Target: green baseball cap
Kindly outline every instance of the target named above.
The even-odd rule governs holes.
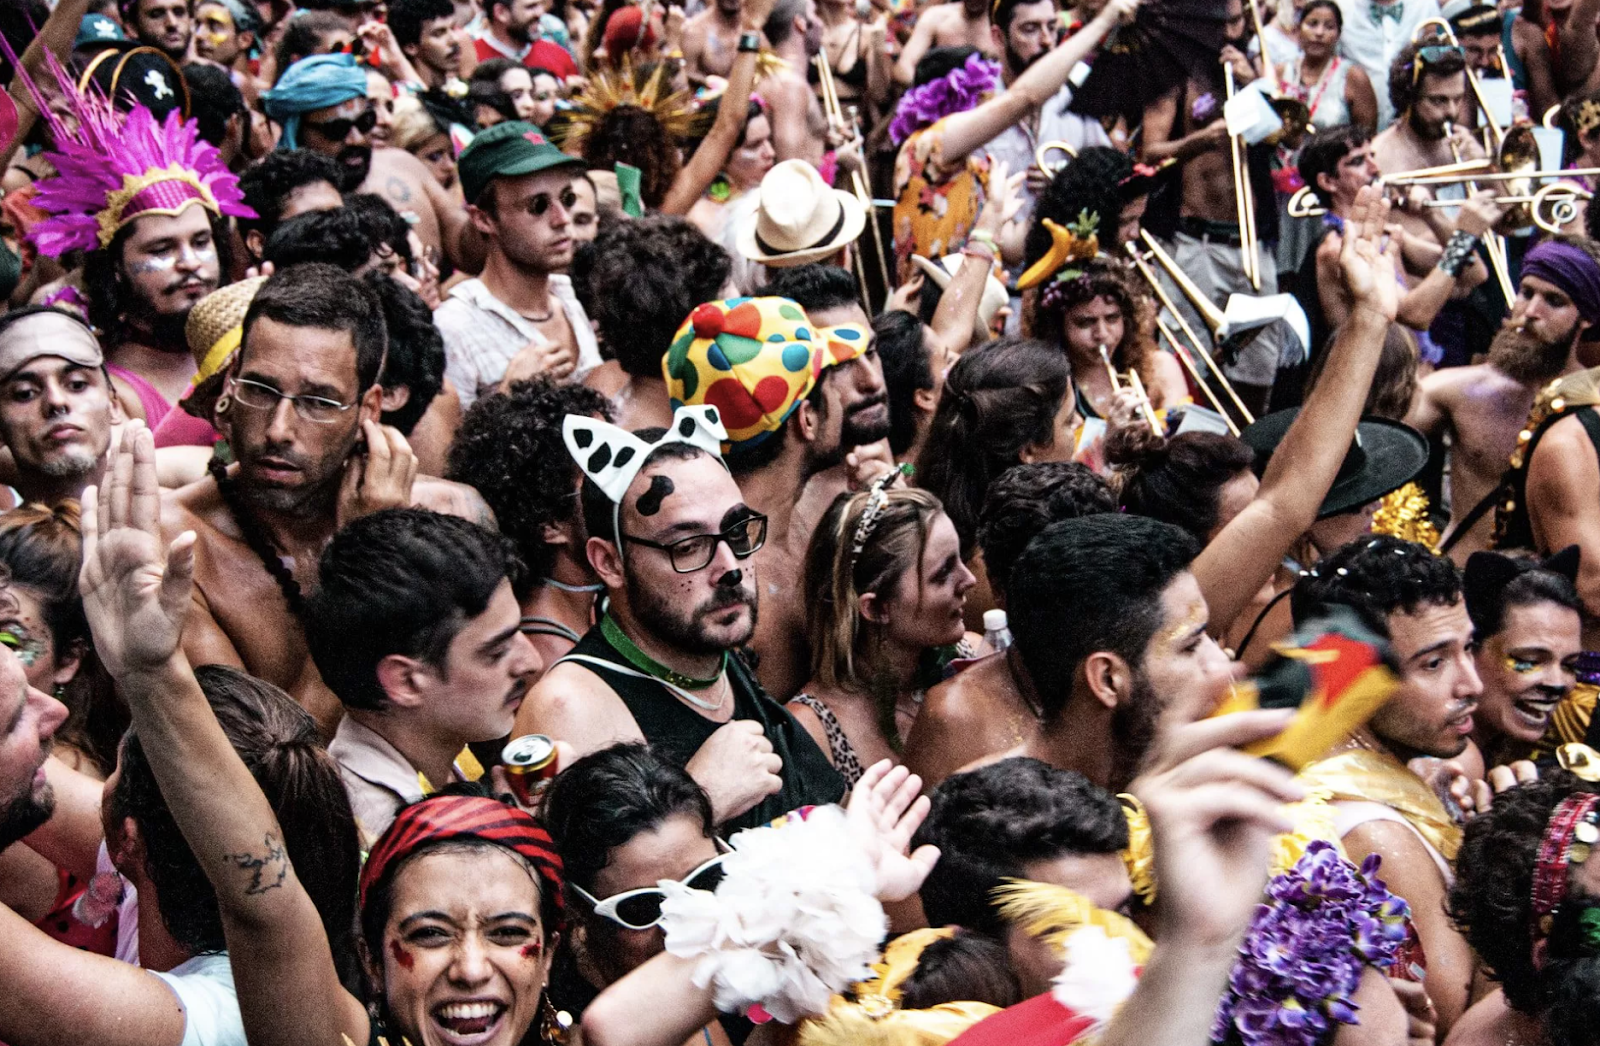
[[[564,153],[547,139],[539,128],[525,121],[507,121],[493,126],[477,134],[458,157],[457,167],[465,198],[469,203],[475,201],[494,178],[504,176],[521,176],[559,167],[583,168],[583,160]]]

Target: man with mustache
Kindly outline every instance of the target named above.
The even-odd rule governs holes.
[[[717,822],[727,831],[758,825],[802,805],[838,801],[845,782],[802,726],[764,692],[737,650],[749,642],[757,626],[758,553],[767,539],[768,520],[746,501],[712,443],[738,415],[712,407],[685,407],[676,412],[673,427],[628,435],[608,423],[568,415],[566,444],[586,473],[581,495],[589,562],[609,596],[607,615],[535,685],[517,718],[517,732],[538,732],[567,743],[578,757],[620,742],[645,742],[684,768],[706,790]],[[708,416],[717,419],[711,438],[697,443],[683,436]],[[809,372],[809,362],[801,352],[801,372]],[[636,468],[630,480],[624,462]]]
[[[425,88],[439,88],[459,78],[461,51],[460,37],[454,22],[454,9],[449,0],[397,0],[389,5],[387,23],[395,34],[395,39],[411,62]]]
[[[417,461],[399,432],[379,425],[384,393],[379,382],[387,341],[381,304],[363,282],[332,266],[308,263],[276,272],[257,292],[243,321],[241,340],[214,411],[216,426],[227,440],[235,464],[212,460],[209,476],[176,491],[165,504],[163,525],[174,536],[189,529],[196,533],[195,591],[183,639],[192,663],[236,665],[290,693],[331,737],[343,710],[310,659],[301,620],[306,591],[314,587],[317,559],[339,526],[369,512],[411,504]]]
[[[1407,764],[1414,760],[1450,760],[1467,752],[1481,685],[1473,657],[1473,627],[1455,565],[1424,546],[1387,537],[1353,541],[1303,574],[1290,596],[1296,626],[1332,606],[1351,608],[1373,631],[1388,638],[1399,673],[1399,687],[1373,717],[1319,761],[1303,769],[1300,780],[1310,789],[1326,789],[1332,798],[1336,829],[1351,861],[1359,864],[1370,854],[1382,854],[1383,878],[1390,890],[1407,901],[1427,960],[1426,989],[1437,1011],[1441,1039],[1467,1006],[1477,961],[1443,906],[1452,879],[1450,867],[1462,840],[1459,818]]]
[[[197,199],[174,214],[151,211],[126,224],[104,248],[89,253],[82,281],[88,298],[89,321],[102,332],[107,372],[129,392],[121,397],[126,410],[154,428],[185,392],[196,368],[183,331],[191,309],[224,281],[221,251],[230,236],[226,218],[219,218]]]
[[[267,115],[283,127],[278,149],[306,148],[340,163],[342,192],[368,191],[384,197],[408,221],[424,244],[460,261],[459,238],[468,221],[461,204],[452,200],[420,160],[401,149],[374,146],[373,133],[380,116],[368,94],[368,78],[352,54],[317,54],[296,62],[284,71],[275,86],[261,95]]]
[[[36,306],[14,311],[0,319],[0,439],[11,452],[15,473],[12,483],[24,501],[56,505],[65,499],[81,500],[83,490],[101,479],[114,424],[123,420],[122,409],[105,368],[100,346],[89,328],[76,315],[60,309]]]
[[[494,741],[510,734],[518,708],[543,664],[528,639],[519,631],[520,609],[512,588],[522,569],[501,536],[465,520],[407,507],[362,516],[337,534],[320,557],[318,590],[306,600],[305,625],[310,652],[319,672],[346,711],[328,750],[338,764],[367,847],[388,828],[398,809],[450,781],[477,776],[456,760],[470,742]]]
[[[1087,74],[1092,55],[1077,64],[1059,90],[1042,104],[1034,107],[994,138],[987,147],[992,159],[1003,161],[1010,172],[1027,171],[1027,178],[1021,190],[1023,205],[1015,220],[1024,228],[1033,206],[1034,197],[1048,185],[1051,178],[1035,163],[1035,152],[1040,142],[1063,141],[1076,151],[1095,146],[1111,146],[1111,142],[1099,121],[1068,111],[1076,84]],[[1001,49],[1001,82],[1007,88],[1055,46],[1057,19],[1056,5],[1048,0],[999,0],[993,7],[991,33]],[[1086,16],[1067,31],[1070,36],[1098,14],[1105,0],[1099,0],[1081,13]]]
[[[1420,381],[1419,393],[1405,422],[1432,437],[1449,432],[1451,473],[1451,524],[1443,536],[1453,558],[1461,564],[1472,552],[1492,546],[1496,493],[1538,394],[1558,377],[1580,371],[1579,342],[1588,325],[1573,294],[1583,289],[1550,261],[1564,250],[1587,254],[1580,246],[1562,248],[1543,243],[1529,251],[1519,278],[1520,293],[1491,345],[1486,363],[1437,370]]]
[[[801,598],[803,561],[812,526],[845,485],[843,464],[850,453],[888,438],[887,395],[872,333],[849,272],[832,265],[810,264],[774,271],[771,283],[759,290],[757,300],[799,305],[817,333],[821,367],[813,383],[788,382],[783,399],[771,398],[764,386],[774,374],[784,374],[784,355],[794,350],[792,343],[763,341],[760,353],[730,372],[731,382],[718,383],[714,367],[697,367],[695,350],[667,356],[667,390],[673,404],[713,403],[723,410],[730,432],[726,461],[751,507],[768,518],[767,542],[760,555],[764,613],[753,638],[762,685],[776,698],[787,701],[805,683],[809,668],[805,636],[805,611]],[[734,303],[722,302],[700,306],[681,331],[715,342]],[[748,412],[735,410],[729,398],[751,405]],[[744,425],[744,414],[758,420]]]

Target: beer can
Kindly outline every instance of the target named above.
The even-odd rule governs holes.
[[[528,734],[511,740],[503,749],[501,760],[512,791],[523,805],[532,805],[534,796],[545,782],[554,777],[557,769],[555,745],[549,737],[541,734]]]

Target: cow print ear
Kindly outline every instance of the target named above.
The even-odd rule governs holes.
[[[620,502],[645,458],[646,445],[632,434],[610,423],[582,415],[568,414],[563,421],[563,438],[569,452],[587,477],[613,502]]]
[[[708,405],[680,406],[674,414],[674,426],[669,432],[676,434],[677,441],[689,443],[720,459],[722,442],[728,436],[721,422],[716,408]]]

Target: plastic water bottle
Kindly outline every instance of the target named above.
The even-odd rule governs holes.
[[[1013,638],[1008,626],[1008,619],[1006,611],[1002,609],[990,609],[983,614],[984,638],[985,645],[993,652],[1004,651],[1012,645]]]

